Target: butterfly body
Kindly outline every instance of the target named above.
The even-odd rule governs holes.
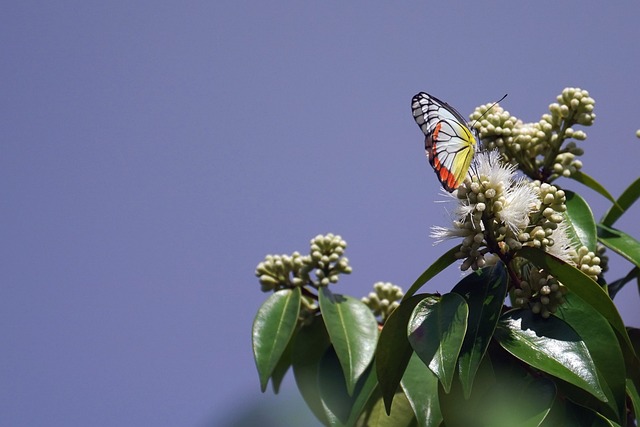
[[[477,140],[475,136],[467,126],[463,117],[450,105],[422,91],[412,98],[412,108],[414,119],[421,129],[425,136],[425,148],[426,154],[443,187],[450,192],[454,191],[464,180],[467,174],[476,150]]]

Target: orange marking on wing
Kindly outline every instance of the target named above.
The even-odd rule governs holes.
[[[444,167],[442,167],[439,171],[439,175],[442,182],[448,183],[448,182],[452,176],[449,171],[449,170]]]
[[[450,174],[447,184],[450,188],[457,188],[459,185],[458,181],[456,180],[454,175],[452,174]]]
[[[434,129],[432,133],[432,137],[433,141],[437,141],[438,137],[438,134],[441,128],[442,123],[438,123]],[[435,147],[435,142],[434,144],[434,149]]]
[[[433,161],[433,165],[435,169],[439,171],[442,166],[440,161],[438,157],[434,156]]]
[[[443,185],[447,191],[452,191],[459,187],[460,181],[456,178],[454,174],[444,166],[440,165],[440,167],[436,168],[438,176]]]

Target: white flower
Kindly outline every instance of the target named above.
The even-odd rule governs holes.
[[[476,175],[483,186],[485,191],[491,188],[496,188],[505,189],[509,187],[516,173],[516,165],[506,164],[502,162],[499,152],[496,150],[478,152],[474,159],[474,163],[471,170],[471,176]]]
[[[510,229],[513,233],[517,235],[519,230],[524,230],[529,223],[529,215],[536,207],[539,202],[539,198],[537,193],[529,184],[526,180],[520,180],[505,191],[504,198],[504,203],[501,210],[496,213],[496,217]]]
[[[550,237],[553,239],[553,245],[546,247],[546,251],[550,254],[574,266],[576,265],[576,263],[572,256],[575,251],[575,246],[572,242],[569,236],[566,223],[563,220],[553,232]]]
[[[475,234],[475,232],[469,228],[469,224],[459,221],[453,221],[453,227],[449,228],[438,226],[432,226],[430,236],[435,239],[435,244],[440,243],[446,240],[460,237],[464,238],[470,235]]]

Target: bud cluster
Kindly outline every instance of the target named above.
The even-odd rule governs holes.
[[[368,306],[373,312],[375,316],[379,316],[382,320],[382,324],[394,310],[399,306],[399,302],[404,295],[401,288],[388,282],[378,282],[374,284],[374,292],[369,293],[369,295],[362,298],[362,302]]]
[[[584,131],[573,129],[574,125],[590,126],[596,117],[593,112],[595,101],[589,95],[587,91],[576,88],[566,88],[549,107],[550,114],[544,114],[538,122],[525,124],[498,105],[486,104],[478,107],[470,117],[479,133],[480,138],[486,149],[498,149],[505,161],[511,164],[517,164],[520,169],[530,177],[534,179],[542,178],[549,182],[560,176],[569,177],[581,168],[583,164],[575,158],[583,154],[583,150],[577,146],[576,141],[584,141],[587,136]]]
[[[602,273],[601,260],[595,253],[591,251],[585,246],[581,246],[579,249],[570,251],[570,255],[572,256],[573,260],[579,270],[591,277],[594,281],[598,281],[598,277]]]
[[[290,255],[267,255],[264,260],[257,265],[255,273],[259,280],[263,292],[274,291],[281,289],[309,285],[316,287],[326,286],[330,283],[337,283],[340,274],[350,274],[352,270],[344,253],[347,244],[340,236],[330,233],[326,235],[318,235],[310,241],[310,254],[304,256],[297,252]]]
[[[256,272],[263,292],[274,291],[284,288],[289,288],[303,285],[304,283],[301,277],[301,272],[306,264],[307,266],[311,257],[307,256],[303,257],[297,251],[290,255],[267,255],[264,260],[257,265]]]
[[[518,240],[525,246],[529,246],[543,249],[566,261],[571,261],[566,252],[571,245],[563,223],[566,209],[566,196],[564,191],[552,185],[538,181],[534,181],[529,184],[534,191],[538,194],[538,201],[530,216],[530,224],[523,232],[518,235]]]
[[[528,265],[523,271],[523,278],[520,282],[520,287],[514,290],[514,300],[513,302],[515,307],[528,308],[535,314],[540,314],[542,317],[547,318],[556,311],[559,306],[564,302],[564,296],[568,289],[565,287],[543,269],[538,269]]]
[[[596,255],[600,260],[601,275],[609,270],[609,258],[607,254],[606,256],[606,250],[607,248],[603,245],[599,243],[597,243],[596,251]]]

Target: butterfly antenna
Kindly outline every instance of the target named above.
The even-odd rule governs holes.
[[[499,100],[494,102],[481,116],[472,123],[471,127],[475,129],[475,124],[490,111],[491,111],[493,107],[506,98],[508,94],[504,94]]]

